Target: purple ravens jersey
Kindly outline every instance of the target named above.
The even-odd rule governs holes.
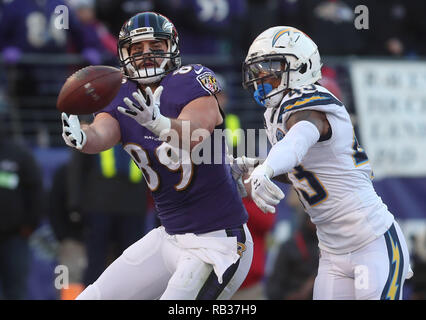
[[[133,81],[126,81],[113,101],[100,112],[107,112],[119,122],[121,133],[121,142],[124,148],[132,157],[143,172],[147,183],[152,192],[160,221],[169,234],[181,234],[189,232],[197,234],[239,226],[246,222],[248,217],[237,190],[236,184],[232,177],[229,164],[225,164],[225,138],[222,134],[220,150],[215,149],[211,153],[220,153],[221,164],[195,164],[189,161],[176,164],[171,164],[161,158],[161,150],[170,146],[161,140],[149,130],[137,123],[134,119],[122,114],[117,110],[118,106],[127,107],[122,100],[126,97],[132,98],[132,93],[137,90],[137,83]],[[208,96],[221,91],[212,71],[202,65],[187,65],[162,78],[161,84],[164,88],[160,100],[160,111],[166,117],[177,118],[185,106],[193,100],[203,96]]]

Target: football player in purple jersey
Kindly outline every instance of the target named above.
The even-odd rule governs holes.
[[[155,12],[144,12],[131,17],[123,26],[119,36],[118,53],[125,79],[117,96],[107,107],[96,113],[94,121],[90,125],[80,124],[77,116],[62,114],[63,138],[68,145],[86,153],[98,153],[120,143],[142,171],[148,186],[152,192],[161,226],[153,230],[123,252],[121,256],[110,265],[99,278],[79,295],[77,299],[229,299],[242,283],[250,267],[253,250],[253,242],[246,225],[248,216],[243,206],[235,179],[255,163],[245,159],[232,167],[224,160],[227,156],[224,134],[220,138],[220,147],[214,149],[214,155],[220,162],[195,164],[191,161],[183,161],[183,145],[187,142],[191,151],[200,141],[194,141],[183,134],[187,128],[190,134],[199,128],[208,133],[209,138],[201,143],[210,143],[219,128],[223,128],[223,114],[214,95],[221,90],[212,70],[202,65],[181,66],[177,31],[169,19]],[[177,145],[166,139],[173,131],[179,137]]]

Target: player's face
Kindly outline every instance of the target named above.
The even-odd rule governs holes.
[[[164,59],[162,58],[154,58],[153,56],[157,53],[163,53],[167,51],[167,42],[164,40],[148,40],[146,41],[142,41],[134,44],[130,46],[129,54],[132,56],[135,55],[141,55],[140,58],[135,58],[136,64],[136,69],[146,68],[159,67]]]
[[[272,85],[272,88],[276,88],[280,85],[281,79],[274,75],[272,75],[268,72],[260,72],[259,75],[259,77],[263,79],[263,82],[264,83],[268,83]],[[257,83],[259,86],[262,82],[262,81],[258,79]]]
[[[263,61],[255,62],[251,64],[246,68],[246,72],[245,79],[248,80],[252,79],[252,81],[254,80],[258,86],[265,83],[271,84],[273,88],[277,88],[280,85],[282,73],[285,69],[285,65],[283,62],[275,60],[269,60]]]

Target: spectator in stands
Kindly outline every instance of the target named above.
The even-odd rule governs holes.
[[[423,40],[426,35],[426,23],[424,17],[424,13],[426,9],[426,3],[422,1],[413,1],[391,0],[386,2],[374,1],[369,1],[368,4],[370,15],[370,29],[368,33],[368,54],[381,55],[405,56],[426,55],[426,46]]]
[[[319,81],[320,84],[328,90],[340,100],[344,103],[347,110],[350,115],[353,125],[356,126],[356,116],[355,112],[354,103],[351,90],[350,83],[349,75],[347,69],[339,65],[332,67],[328,65],[323,65],[321,70],[322,74],[322,77]]]
[[[288,205],[293,209],[299,220],[298,226],[290,239],[281,245],[272,270],[267,279],[266,286],[266,290],[267,298],[273,300],[312,300],[314,282],[317,272],[319,257],[319,251],[315,225],[311,222],[309,217],[304,211],[295,190],[291,188],[291,192],[286,197]]]
[[[41,137],[49,137],[48,131],[53,129],[46,126],[49,110],[56,111],[56,98],[63,83],[55,82],[55,76],[59,75],[61,79],[65,78],[65,71],[63,65],[53,63],[52,58],[42,58],[46,54],[68,54],[71,45],[76,48],[75,52],[82,54],[86,64],[98,64],[100,53],[97,53],[99,41],[88,35],[72,10],[65,6],[65,2],[61,0],[20,0],[18,1],[3,1],[0,10],[0,55],[6,65],[7,81],[7,93],[10,98],[12,110],[20,117],[17,122],[26,123],[19,126],[24,135],[37,133]],[[48,145],[51,141],[45,141],[35,141],[40,145]]]
[[[95,0],[66,0],[72,10],[74,10],[77,18],[82,25],[82,29],[86,36],[86,37],[91,39],[91,43],[97,43],[96,48],[87,48],[86,55],[91,55],[92,64],[97,64],[106,63],[106,61],[111,62],[116,60],[117,50],[117,38],[112,35],[104,24],[97,19],[95,9]]]
[[[247,9],[242,22],[242,32],[240,33],[241,41],[242,41],[241,46],[243,49],[243,55],[240,61],[243,61],[246,53],[252,42],[261,32],[267,28],[272,26],[285,24],[287,20],[280,21],[278,15],[277,17],[278,4],[276,0],[247,0]]]
[[[30,151],[23,146],[12,141],[1,132],[4,126],[0,118],[0,235],[0,285],[3,299],[26,299],[27,289],[27,279],[30,261],[29,237],[40,221],[43,209],[43,190],[41,170]]]
[[[426,300],[426,230],[413,237],[413,243],[412,256],[414,276],[408,283],[412,290],[411,295],[409,298],[413,300]]]
[[[268,213],[263,213],[254,202],[251,197],[251,183],[246,183],[245,185],[247,193],[247,197],[243,198],[243,203],[248,213],[249,217],[247,224],[252,236],[254,244],[253,260],[247,276],[240,288],[237,291],[232,298],[234,300],[264,300],[266,296],[265,295],[264,283],[265,267],[267,251],[267,246],[266,241],[268,234],[272,229],[275,223],[276,214]],[[247,179],[249,175],[243,177],[243,181]]]
[[[65,5],[64,1],[58,0],[22,0],[20,1],[10,1],[3,5],[0,17],[0,51],[2,52],[4,61],[12,63],[19,62],[23,53],[65,53],[70,39],[78,48],[79,52],[85,53],[85,50],[96,48],[97,42],[93,39],[85,34],[81,24],[75,16],[74,12],[71,10],[66,11],[60,10]],[[61,19],[60,14],[65,15],[68,19]],[[88,61],[90,62],[90,55],[87,55]]]
[[[340,100],[342,100],[342,91],[340,87],[338,82],[336,70],[332,67],[326,66],[323,65],[322,70],[321,68],[322,77],[319,81],[320,84],[328,90]]]
[[[78,213],[83,217],[85,233],[84,238],[87,254],[88,263],[83,279],[85,287],[94,282],[111,262],[120,255],[122,251],[138,240],[144,235],[147,204],[147,188],[142,178],[142,174],[121,146],[117,146],[94,156],[74,151],[69,167],[68,176],[68,212]]]
[[[80,212],[72,211],[72,212],[68,210],[69,195],[68,188],[68,180],[69,163],[67,162],[57,168],[54,174],[49,196],[49,222],[54,232],[56,239],[60,241],[63,241],[67,239],[72,239],[79,242],[83,241],[83,218]]]
[[[414,55],[421,56],[426,56],[426,44],[424,40],[426,37],[426,19],[424,19],[424,14],[426,11],[426,1],[401,1],[407,8],[406,14],[404,16],[404,28],[403,39],[407,38],[405,46],[406,48],[405,53],[410,56]]]
[[[87,265],[87,260],[83,234],[84,229],[83,218],[80,212],[74,211],[71,212],[68,208],[68,201],[69,197],[68,186],[68,179],[69,163],[67,162],[57,169],[54,174],[51,188],[49,194],[49,208],[48,212],[49,222],[56,238],[59,244],[57,261],[59,265],[63,265],[67,267],[69,272],[69,284],[68,288],[62,288],[60,292],[60,298],[63,300],[73,300],[84,289],[83,280],[83,273]]]
[[[426,46],[422,40],[426,34],[426,24],[423,14],[426,9],[426,3],[417,1],[390,0],[386,1],[368,1],[360,2],[356,0],[308,0],[304,1],[292,0],[279,0],[278,18],[281,25],[290,25],[305,31],[319,46],[323,55],[370,55],[393,56],[422,55],[426,54]],[[368,29],[356,29],[355,20],[362,13],[354,11],[360,4],[368,9]]]
[[[214,59],[229,61],[235,61],[239,67],[244,51],[241,47],[241,42],[244,38],[241,33],[244,32],[243,25],[247,8],[246,5],[246,0],[239,0],[183,1],[155,0],[156,9],[172,19],[179,33],[179,37],[186,40],[180,42],[180,50],[183,56],[194,55],[198,55],[196,62],[207,65],[212,64]],[[207,56],[210,58],[203,63],[201,56]],[[217,66],[216,70],[222,71]],[[184,62],[184,64],[191,62]]]
[[[357,30],[354,25],[355,14],[354,9],[360,2],[356,0],[307,0],[303,1],[281,0],[278,17],[282,24],[287,25],[291,25],[302,30],[311,37],[321,50],[321,55],[354,55],[363,53],[364,47],[364,30]],[[286,21],[295,23],[290,24]]]
[[[113,0],[115,1],[107,0],[96,0],[95,7],[96,15],[107,27],[109,31],[114,35],[118,35],[123,25],[123,21],[127,21],[131,17],[139,12],[152,11],[157,11],[154,7],[154,3],[159,2],[152,0]]]
[[[369,9],[370,28],[366,33],[367,45],[366,43],[365,53],[371,55],[390,56],[403,56],[406,49],[404,25],[407,13],[407,6],[403,1],[397,0],[392,0],[384,2],[369,1],[367,5]]]

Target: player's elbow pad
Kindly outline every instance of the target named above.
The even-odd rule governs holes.
[[[274,145],[271,149],[265,162],[274,170],[274,176],[276,176],[289,172],[301,162],[307,153],[310,147],[311,147],[319,140],[320,136],[319,131],[315,125],[308,121],[301,121],[293,125],[283,139]]]

